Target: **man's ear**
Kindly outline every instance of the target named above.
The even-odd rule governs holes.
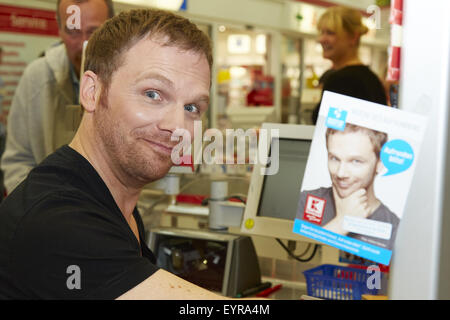
[[[90,113],[94,112],[98,104],[101,91],[101,84],[99,80],[97,75],[89,70],[84,73],[80,82],[80,102],[86,112]]]
[[[382,163],[381,159],[378,159],[376,167],[376,173],[377,175],[382,173],[383,171],[384,173],[385,167],[383,163]]]

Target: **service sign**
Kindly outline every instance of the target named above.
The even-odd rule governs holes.
[[[297,233],[372,261],[385,265],[389,265],[399,224],[404,214],[404,210],[427,120],[423,116],[350,97],[330,92],[324,92],[314,135],[300,192],[299,202],[293,232]]]
[[[3,60],[0,66],[0,77],[4,81],[3,95],[4,99],[0,111],[0,121],[5,121],[9,111],[15,91],[23,72],[28,64],[34,60],[50,46],[60,41],[57,22],[54,10],[43,10],[18,6],[0,5],[0,46],[3,50]]]

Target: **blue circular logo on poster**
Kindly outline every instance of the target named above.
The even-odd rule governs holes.
[[[397,139],[386,142],[383,146],[380,153],[380,158],[383,164],[387,168],[387,172],[382,176],[386,176],[400,173],[410,168],[414,160],[414,152],[410,144],[405,141],[400,139]]]

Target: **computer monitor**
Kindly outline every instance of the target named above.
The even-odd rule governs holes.
[[[260,132],[259,153],[267,151],[267,156],[272,158],[269,166],[279,167],[276,173],[271,175],[265,174],[265,167],[262,161],[256,161],[252,173],[246,206],[241,226],[241,232],[256,235],[272,237],[282,239],[315,242],[310,239],[293,233],[293,225],[297,210],[301,186],[315,126],[306,125],[284,124],[276,123],[263,123],[261,129],[266,131],[268,139],[271,143],[261,143],[262,136]],[[278,138],[271,134],[274,129],[278,129]],[[275,143],[278,143],[278,158],[275,153]],[[273,173],[270,168],[266,166],[266,172]],[[266,150],[262,150],[263,145],[267,145]]]

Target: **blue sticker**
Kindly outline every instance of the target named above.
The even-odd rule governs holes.
[[[408,169],[412,164],[414,160],[414,152],[411,146],[404,140],[397,139],[386,142],[383,146],[380,153],[380,158],[382,162],[388,171],[382,176],[386,176],[400,173]]]
[[[326,121],[326,126],[333,129],[341,131],[344,131],[346,125],[347,111],[336,108],[330,107]]]

